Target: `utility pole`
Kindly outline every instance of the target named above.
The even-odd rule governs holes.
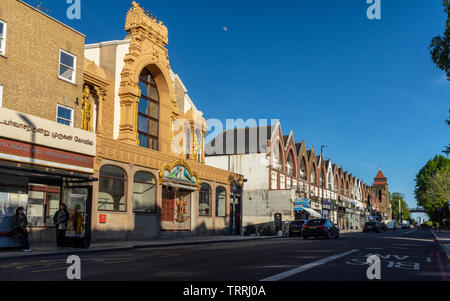
[[[401,200],[399,197],[399,225],[402,224],[402,215],[401,204]]]

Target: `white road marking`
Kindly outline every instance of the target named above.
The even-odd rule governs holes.
[[[360,250],[351,250],[344,253],[339,254],[331,256],[327,258],[311,263],[296,268],[276,275],[262,279],[262,280],[259,281],[280,281],[280,280],[288,278],[292,276],[303,272],[318,266],[335,260],[349,255],[359,251]]]

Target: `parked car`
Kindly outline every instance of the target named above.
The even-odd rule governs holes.
[[[378,233],[382,232],[382,231],[380,223],[373,221],[369,221],[371,222],[366,222],[363,229],[363,233],[374,232]]]
[[[385,232],[389,230],[387,225],[383,222],[380,223],[380,224],[382,231],[386,231]]]
[[[289,236],[291,237],[298,236],[302,236],[302,228],[306,221],[304,220],[299,220],[295,221],[292,221],[289,225]]]
[[[303,239],[307,239],[310,237],[325,237],[329,239],[333,238],[339,238],[339,230],[335,224],[328,219],[313,219],[307,221],[302,228],[303,235]]]

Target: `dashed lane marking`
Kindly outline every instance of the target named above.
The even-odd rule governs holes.
[[[279,281],[290,277],[308,270],[321,265],[349,255],[359,251],[360,250],[351,250],[340,254],[334,255],[324,259],[304,265],[285,272],[269,277],[263,279],[260,281]]]

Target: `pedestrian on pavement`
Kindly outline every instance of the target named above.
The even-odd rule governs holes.
[[[27,226],[28,224],[27,218],[24,212],[24,208],[22,207],[18,207],[12,220],[12,233],[14,238],[19,238],[23,252],[31,252],[30,246],[28,238]]]
[[[54,223],[56,227],[56,235],[57,247],[63,247],[64,245],[65,240],[65,236],[70,216],[67,210],[67,206],[63,203],[59,205],[59,210],[55,213],[54,218]]]

